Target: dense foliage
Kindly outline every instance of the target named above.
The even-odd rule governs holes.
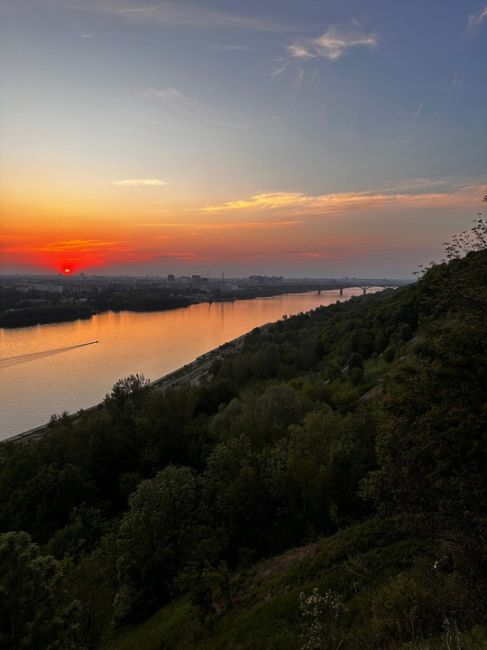
[[[327,583],[327,590],[292,600],[292,631],[304,626],[304,640],[298,641],[294,631],[272,645],[247,644],[240,647],[310,648],[309,628],[326,637],[315,647],[383,648],[444,634],[446,619],[461,633],[483,620],[486,614],[487,554],[487,490],[485,470],[487,458],[487,251],[476,251],[430,268],[414,286],[367,296],[295,316],[248,334],[242,350],[215,363],[210,377],[198,386],[185,386],[161,392],[150,389],[142,376],[119,381],[100,409],[74,419],[58,416],[43,437],[27,444],[3,443],[0,448],[0,530],[7,531],[0,537],[1,599],[12,598],[7,556],[16,545],[25,549],[16,555],[18,574],[26,577],[17,585],[34,604],[45,580],[56,583],[42,609],[24,607],[20,613],[30,634],[38,634],[39,616],[48,636],[38,647],[57,647],[53,631],[72,602],[69,644],[79,648],[95,648],[168,603],[184,598],[199,626],[188,647],[212,647],[211,637],[218,622],[240,607],[233,586],[239,571],[248,572],[259,560],[314,541],[348,529],[353,543],[340,532],[336,560],[348,563],[346,577]],[[0,647],[32,647],[35,641],[13,646],[6,640],[14,625],[5,616],[0,619]],[[302,578],[290,577],[291,590],[301,582],[314,593],[321,569]],[[63,607],[52,604],[63,591]]]

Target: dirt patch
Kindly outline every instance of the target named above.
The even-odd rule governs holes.
[[[383,390],[383,384],[379,383],[366,392],[361,396],[361,400],[365,401],[370,400],[381,394]]]
[[[308,545],[290,550],[282,555],[265,562],[257,571],[253,579],[254,582],[262,582],[273,578],[287,571],[292,566],[313,554],[318,549],[318,543],[313,543]]]
[[[304,546],[292,549],[281,555],[275,558],[262,562],[254,574],[250,576],[242,582],[232,597],[232,603],[234,607],[244,606],[254,599],[267,599],[272,597],[272,587],[269,592],[265,592],[262,588],[265,583],[270,581],[274,578],[286,573],[289,569],[315,553],[318,547],[318,543],[312,543]]]

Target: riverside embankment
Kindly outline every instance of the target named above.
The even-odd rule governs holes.
[[[240,337],[257,326],[276,321],[284,316],[307,311],[361,294],[361,288],[345,290],[342,297],[339,291],[314,292],[305,294],[290,294],[266,298],[220,303],[203,303],[184,308],[161,312],[110,312],[98,315],[88,320],[7,330],[0,329],[0,344],[4,364],[0,358],[0,412],[2,416],[0,427],[0,440],[36,429],[50,420],[52,415],[65,412],[74,413],[100,402],[118,380],[131,374],[142,374],[149,378],[159,377],[166,378],[211,351]],[[190,367],[188,371],[190,378],[199,372]],[[80,345],[95,340],[97,345]]]
[[[244,342],[245,334],[235,339],[205,353],[193,361],[174,371],[150,383],[150,389],[154,390],[163,391],[185,383],[193,384],[198,384],[209,372],[213,363],[217,360],[222,358],[226,354],[238,351]],[[26,442],[40,437],[49,430],[49,423],[46,424],[8,438],[8,442]],[[103,402],[82,410],[70,416],[74,423],[81,417],[82,413],[98,410],[103,408]],[[83,345],[89,345],[89,343]]]

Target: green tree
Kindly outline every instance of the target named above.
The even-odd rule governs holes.
[[[78,613],[79,635],[83,650],[97,650],[112,630],[113,610],[113,603],[115,594],[117,570],[116,539],[114,535],[110,533],[103,538],[94,552],[88,555],[83,554],[78,558],[65,561],[64,565],[67,587],[71,598],[78,602]]]
[[[52,556],[42,556],[37,545],[32,542],[30,536],[24,532],[10,532],[0,535],[0,648],[7,650],[66,650],[80,647],[76,640],[77,633],[78,613],[75,603],[67,601],[63,585],[60,565]]]
[[[149,612],[169,596],[173,580],[191,553],[198,535],[196,512],[198,501],[198,482],[192,471],[186,467],[167,467],[159,472],[153,479],[143,481],[129,500],[130,509],[121,522],[118,540],[118,589],[115,601],[115,616],[119,622],[136,619],[141,614]]]
[[[109,411],[115,419],[127,423],[131,423],[142,398],[146,393],[151,382],[142,374],[131,374],[128,377],[121,379],[115,383],[110,394],[106,395],[104,402]]]
[[[249,438],[244,435],[230,437],[216,446],[208,459],[207,466],[202,478],[203,498],[203,506],[205,518],[215,532],[219,550],[230,562],[236,562],[242,549],[265,548],[268,535],[269,520],[267,516],[269,505],[259,474],[259,461]]]

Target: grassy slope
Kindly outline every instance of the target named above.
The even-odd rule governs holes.
[[[216,620],[204,632],[195,609],[187,599],[180,599],[161,609],[147,621],[127,631],[106,646],[105,650],[297,650],[301,647],[298,601],[299,592],[310,593],[315,586],[322,592],[330,588],[348,596],[346,603],[350,624],[366,642],[372,638],[367,625],[367,616],[361,617],[361,598],[368,598],[373,591],[393,576],[411,569],[419,557],[429,559],[431,551],[426,540],[406,538],[394,533],[388,523],[371,520],[347,529],[317,543],[287,552],[280,556],[260,563],[245,575],[234,576],[233,585],[234,607]],[[487,626],[451,641],[451,646],[442,639],[424,641],[403,647],[419,650],[481,650],[487,648]]]
[[[366,580],[367,591],[387,581],[388,577],[409,569],[413,564],[413,558],[427,554],[427,544],[424,540],[401,538],[387,523],[372,520],[352,527],[312,545],[291,551],[257,565],[245,575],[234,576],[233,593],[234,607],[214,622],[210,632],[203,633],[196,612],[187,599],[178,600],[163,608],[144,623],[128,631],[107,646],[107,650],[149,650],[198,648],[206,650],[232,649],[253,650],[292,650],[300,647],[299,628],[298,597],[300,592],[308,593],[317,586],[322,592],[328,588],[348,596],[347,605],[352,626],[362,626],[360,619],[360,597],[356,595],[357,580]],[[357,567],[361,575],[357,577]]]

